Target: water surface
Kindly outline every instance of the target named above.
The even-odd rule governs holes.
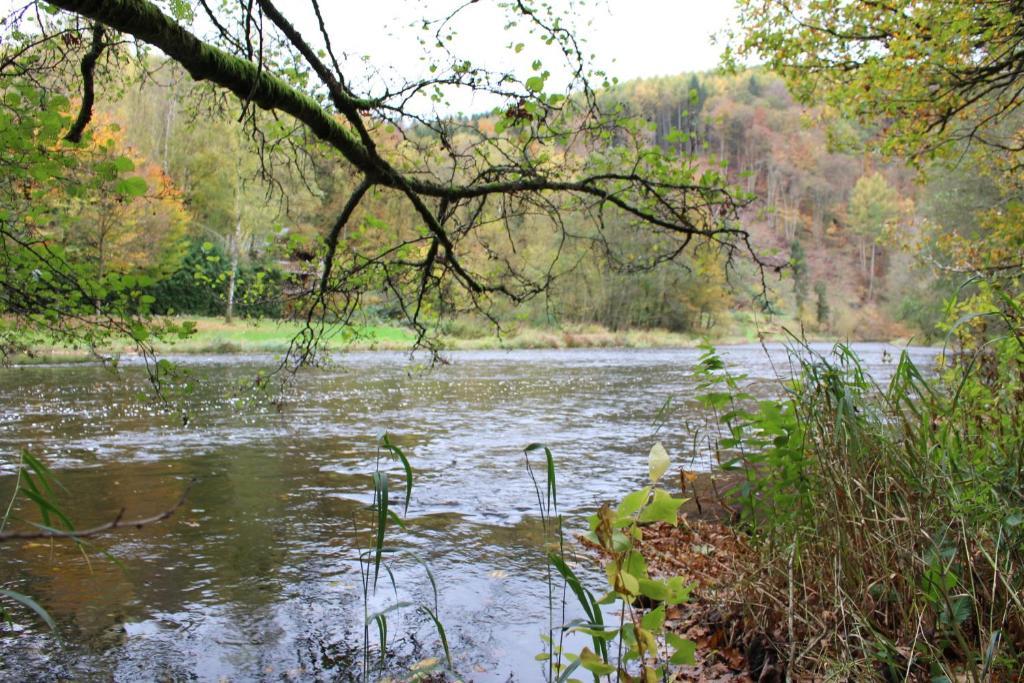
[[[183,357],[198,387],[187,403],[190,423],[145,399],[145,375],[140,367],[54,366],[0,370],[0,492],[5,503],[13,485],[13,464],[23,447],[46,459],[66,488],[65,505],[80,528],[107,521],[124,507],[131,518],[170,508],[190,479],[197,479],[184,506],[168,522],[108,536],[81,552],[67,545],[29,542],[2,547],[0,586],[34,595],[58,619],[64,639],[63,646],[25,617],[14,635],[0,636],[0,678],[137,680],[346,680],[357,677],[365,634],[358,553],[371,542],[361,530],[378,461],[377,436],[388,431],[410,456],[417,475],[406,529],[390,531],[395,590],[385,576],[370,600],[371,611],[400,600],[434,605],[433,591],[420,560],[430,565],[438,587],[437,609],[447,629],[457,669],[466,679],[481,681],[539,681],[542,672],[535,660],[548,619],[542,530],[522,448],[537,441],[552,447],[558,464],[559,504],[573,528],[603,500],[613,499],[643,483],[649,447],[662,440],[678,466],[704,470],[713,464],[692,439],[702,421],[692,404],[695,350],[556,350],[451,353],[451,364],[425,371],[401,353],[355,353],[341,356],[331,368],[301,373],[278,407],[249,401],[239,388],[274,361],[268,357]],[[390,613],[391,648],[401,665],[442,654],[428,616],[411,608]],[[771,392],[775,376],[788,372],[784,351],[751,345],[723,348],[723,356],[760,393]],[[882,380],[891,369],[892,346],[856,344],[870,372]],[[384,460],[394,490],[399,488],[400,467]],[[670,396],[673,408],[663,426],[654,419]],[[934,350],[910,349],[915,360],[927,365]]]

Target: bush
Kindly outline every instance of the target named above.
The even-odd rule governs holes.
[[[155,298],[151,311],[158,315],[181,314],[207,316],[223,315],[226,307],[226,295],[229,260],[219,246],[209,243],[190,242],[180,267],[169,277],[158,282],[146,291]],[[245,263],[238,268],[235,311],[242,317],[277,317],[281,316],[284,297],[282,292],[283,274],[271,264]]]

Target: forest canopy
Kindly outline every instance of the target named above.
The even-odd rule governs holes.
[[[733,57],[765,59],[768,66],[784,76],[800,102],[828,104],[833,119],[855,120],[867,128],[866,145],[884,155],[916,166],[932,191],[925,217],[932,216],[918,240],[894,234],[946,278],[969,282],[948,304],[950,317],[1004,315],[1008,301],[1019,297],[1019,275],[1024,259],[1024,231],[1020,230],[1022,186],[1020,170],[1024,141],[1024,97],[1024,29],[1020,3],[1015,0],[969,3],[935,1],[770,3],[743,0],[739,3],[738,30],[732,37]]]

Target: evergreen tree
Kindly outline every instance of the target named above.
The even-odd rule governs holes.
[[[814,290],[817,298],[816,305],[816,315],[817,323],[822,327],[828,327],[830,312],[827,300],[827,288],[824,282],[818,281],[815,285]]]
[[[790,245],[790,264],[792,268],[793,278],[793,288],[797,314],[797,318],[802,318],[808,291],[807,274],[808,269],[805,252],[799,240],[793,240]]]

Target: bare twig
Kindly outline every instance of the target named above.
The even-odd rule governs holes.
[[[40,526],[40,531],[17,531],[0,533],[0,543],[21,540],[54,539],[65,538],[75,540],[97,536],[115,530],[131,528],[139,529],[145,526],[163,521],[171,517],[184,503],[196,480],[192,479],[174,506],[158,514],[147,517],[128,520],[124,520],[125,508],[121,509],[112,521],[84,530],[60,530]]]

